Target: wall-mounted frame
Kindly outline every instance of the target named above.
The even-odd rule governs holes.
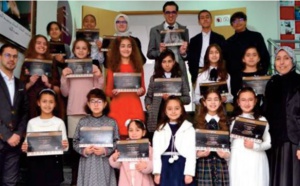
[[[9,42],[17,46],[22,51],[26,50],[28,44],[30,40],[32,35],[35,35],[36,17],[36,1],[12,1],[14,0],[6,1],[2,0],[0,3],[0,35],[1,39],[5,42]]]

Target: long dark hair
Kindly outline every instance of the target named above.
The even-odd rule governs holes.
[[[201,104],[200,112],[197,113],[196,119],[195,128],[201,129],[205,129],[206,122],[205,117],[208,112],[208,110],[206,106],[205,107],[204,102],[210,94],[214,93],[217,94],[220,101],[221,103],[222,99],[222,98],[218,90],[214,89],[208,89],[200,100]],[[227,120],[222,103],[220,105],[216,112],[220,119],[219,122],[220,130],[228,131]]]
[[[253,45],[249,46],[245,49],[243,56],[243,59],[245,57],[246,53],[249,49],[255,49],[260,59],[258,63],[256,65],[257,71],[258,71],[262,70],[261,63],[261,57],[259,52],[256,46],[251,46]],[[241,63],[243,64],[243,66],[242,70],[244,71],[246,68],[246,63],[245,62]]]
[[[113,40],[109,46],[110,50],[109,50],[107,55],[108,57],[108,68],[109,68],[114,72],[118,72],[120,71],[120,67],[122,60],[121,61],[120,46],[122,41],[125,40],[129,40],[132,46],[132,51],[130,55],[130,63],[134,69],[135,72],[142,72],[143,68],[142,58],[137,45],[134,39],[130,37],[124,36],[120,36],[122,37],[117,37],[117,38]]]
[[[179,102],[180,104],[181,110],[182,112],[180,116],[177,120],[177,125],[181,126],[184,121],[186,120],[187,116],[187,114],[185,110],[183,102],[181,101],[179,97],[175,96],[170,96],[165,102],[164,106],[163,107],[163,112],[162,112],[157,126],[157,130],[161,129],[159,128],[164,128],[167,123],[171,121],[170,120],[166,114],[166,109],[169,102],[173,100]]]
[[[238,101],[240,98],[241,93],[247,92],[251,92],[254,96],[257,101],[257,95],[255,91],[254,92],[253,88],[249,87],[244,87],[240,89],[237,94],[237,98],[235,104],[233,114],[234,118],[233,119],[238,116],[242,114],[243,112],[238,104]],[[260,113],[259,107],[254,106],[253,111],[253,115],[255,119],[257,119],[261,116]]]
[[[38,34],[38,35],[33,36],[30,41],[28,45],[28,47],[25,53],[25,58],[36,58],[38,54],[37,53],[35,49],[36,42],[38,38],[44,38],[46,42],[47,46],[47,50],[46,51],[43,55],[43,59],[51,59],[52,61],[52,56],[50,54],[50,48],[49,43],[46,37],[42,35]]]
[[[163,60],[167,57],[171,57],[172,60],[176,62],[175,63],[171,71],[171,76],[174,77],[181,77],[182,73],[178,63],[175,60],[175,55],[172,50],[168,49],[164,50],[159,56],[157,60],[157,64],[159,65],[155,65],[155,70],[153,78],[159,78],[163,77],[164,73],[164,69],[162,68],[162,64]]]
[[[203,72],[209,69],[210,68],[210,64],[209,55],[210,51],[213,47],[217,49],[220,55],[220,57],[217,63],[217,73],[219,78],[220,76],[220,81],[226,81],[228,77],[227,71],[225,67],[225,59],[224,61],[222,51],[219,45],[215,44],[210,44],[212,45],[209,45],[205,53],[204,60],[204,66],[202,70]]]

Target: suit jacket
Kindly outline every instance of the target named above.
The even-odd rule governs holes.
[[[191,38],[187,54],[188,54],[187,58],[189,67],[189,71],[191,75],[192,83],[195,83],[198,75],[199,63],[200,58],[202,50],[202,32]],[[209,44],[218,44],[222,49],[225,43],[225,39],[224,36],[212,31],[211,32],[209,42]]]
[[[160,31],[164,30],[164,22],[161,24],[151,28],[150,33],[150,37],[148,47],[147,56],[149,59],[153,59],[156,60],[159,56],[160,54],[159,47],[160,49],[161,37]],[[185,65],[184,58],[178,53],[179,54],[175,54],[178,58],[178,62],[184,78],[185,83],[188,85],[187,70]],[[189,32],[186,26],[180,25],[178,22],[178,29],[183,29],[185,30],[184,37],[185,41],[189,42]],[[157,67],[157,62],[155,62],[155,67]],[[189,86],[188,87],[190,90]]]
[[[28,106],[28,102],[24,84],[18,79],[15,76],[15,89],[14,102],[12,106],[11,102],[9,92],[5,82],[2,76],[0,74],[0,98],[1,102],[0,113],[0,151],[4,146],[4,142],[6,142],[14,133],[20,135],[21,138],[24,134],[26,130],[27,120]]]

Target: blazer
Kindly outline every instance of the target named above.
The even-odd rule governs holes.
[[[202,47],[202,32],[191,38],[187,53],[187,57],[189,69],[191,76],[192,83],[195,83],[198,75],[199,63]],[[224,36],[212,31],[211,32],[209,42],[209,44],[217,44],[222,48],[223,48],[225,44],[225,40]]]
[[[182,123],[182,124],[178,130],[175,135],[175,146],[177,150],[180,155],[186,158],[186,159],[184,170],[184,175],[186,175],[195,176],[196,164],[196,158],[195,129],[193,128],[193,124],[186,120]],[[168,148],[172,134],[172,132],[168,124],[166,124],[163,128],[161,127],[160,126],[159,130],[155,131],[153,139],[153,174],[161,174],[162,165],[161,156],[166,150]]]
[[[27,119],[28,109],[28,101],[25,89],[25,85],[17,78],[15,76],[15,89],[14,102],[12,106],[11,102],[9,92],[5,82],[2,76],[1,74],[0,77],[0,98],[1,102],[0,113],[0,151],[4,146],[4,142],[5,142],[14,134],[18,134],[22,138],[26,130],[27,123],[28,117]]]

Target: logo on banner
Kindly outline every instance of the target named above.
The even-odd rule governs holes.
[[[230,26],[230,15],[222,15],[218,16],[215,16],[215,20],[214,22],[216,27],[221,26]]]

